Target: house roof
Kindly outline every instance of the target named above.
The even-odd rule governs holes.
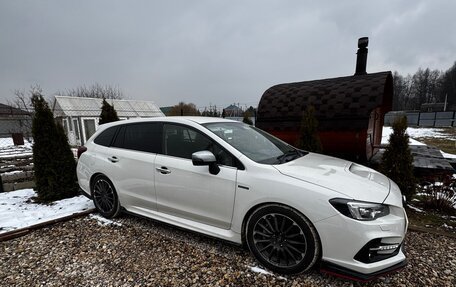
[[[358,128],[365,125],[366,120],[368,121],[371,111],[380,106],[383,112],[391,110],[393,90],[393,81],[391,71],[377,73],[309,81],[281,84],[272,87],[265,91],[259,103],[257,114],[257,125],[261,128],[289,128],[301,121],[303,112],[309,104],[315,107],[315,115],[319,122],[322,130],[343,126],[347,128]]]
[[[234,104],[232,104],[227,107],[224,109],[227,110],[242,111],[242,109]]]
[[[30,113],[25,111],[8,105],[2,104],[0,102],[0,115],[30,115]]]
[[[64,96],[55,96],[55,99],[53,107],[54,117],[75,117],[79,116],[86,117],[99,117],[101,113],[102,99],[98,98],[72,97]],[[150,117],[165,116],[156,105],[151,101],[124,100],[106,99],[109,104],[113,105],[119,117]]]

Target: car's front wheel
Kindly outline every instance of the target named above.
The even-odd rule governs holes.
[[[276,204],[269,204],[261,207],[254,211],[247,221],[246,228],[246,239],[248,247],[255,256],[265,267],[276,272],[284,274],[291,274],[303,272],[308,270],[313,266],[320,256],[320,243],[318,235],[315,229],[311,223],[306,217],[289,207]]]
[[[97,175],[93,181],[92,188],[92,196],[94,204],[99,213],[104,217],[108,218],[112,218],[118,215],[120,211],[120,205],[116,191],[112,183],[106,176],[102,175]]]

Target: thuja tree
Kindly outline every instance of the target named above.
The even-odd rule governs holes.
[[[395,120],[392,126],[393,132],[390,136],[389,140],[389,144],[382,156],[381,171],[395,182],[399,187],[404,195],[408,198],[412,197],[415,193],[415,179],[413,173],[413,156],[409,147],[409,137],[406,132],[407,126],[407,121],[406,117],[400,117]]]
[[[297,146],[302,149],[313,152],[321,152],[322,150],[320,139],[318,133],[318,122],[315,116],[315,108],[312,106],[308,106],[304,112],[302,117],[300,131],[300,137]]]
[[[253,123],[251,119],[250,118],[250,113],[249,111],[245,111],[243,117],[243,123],[250,125],[253,125]]]
[[[39,202],[48,202],[70,197],[77,195],[78,189],[76,174],[76,163],[72,152],[68,143],[67,137],[62,126],[54,121],[53,115],[47,103],[41,94],[34,94],[31,99],[35,112],[32,123],[32,133],[34,141],[33,150],[34,173],[37,196],[36,200]]]
[[[115,110],[113,105],[110,105],[103,97],[103,100],[99,122],[100,125],[106,123],[117,121],[119,120],[116,110]]]

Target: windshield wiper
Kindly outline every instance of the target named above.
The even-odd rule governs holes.
[[[286,152],[282,155],[278,156],[277,159],[280,162],[278,163],[283,163],[291,161],[295,159],[303,156],[309,153],[298,149],[293,149]]]

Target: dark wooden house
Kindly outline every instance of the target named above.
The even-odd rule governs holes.
[[[300,136],[299,132],[303,113],[309,105],[314,106],[316,111],[315,115],[319,123],[319,134],[324,153],[359,161],[369,160],[378,150],[381,140],[384,114],[392,109],[393,85],[393,80],[391,71],[368,74],[366,73],[367,51],[367,38],[360,38],[358,45],[358,56],[355,75],[351,76],[319,80],[280,84],[272,87],[265,91],[260,101],[258,108],[256,126],[272,134],[293,145],[297,144]]]

